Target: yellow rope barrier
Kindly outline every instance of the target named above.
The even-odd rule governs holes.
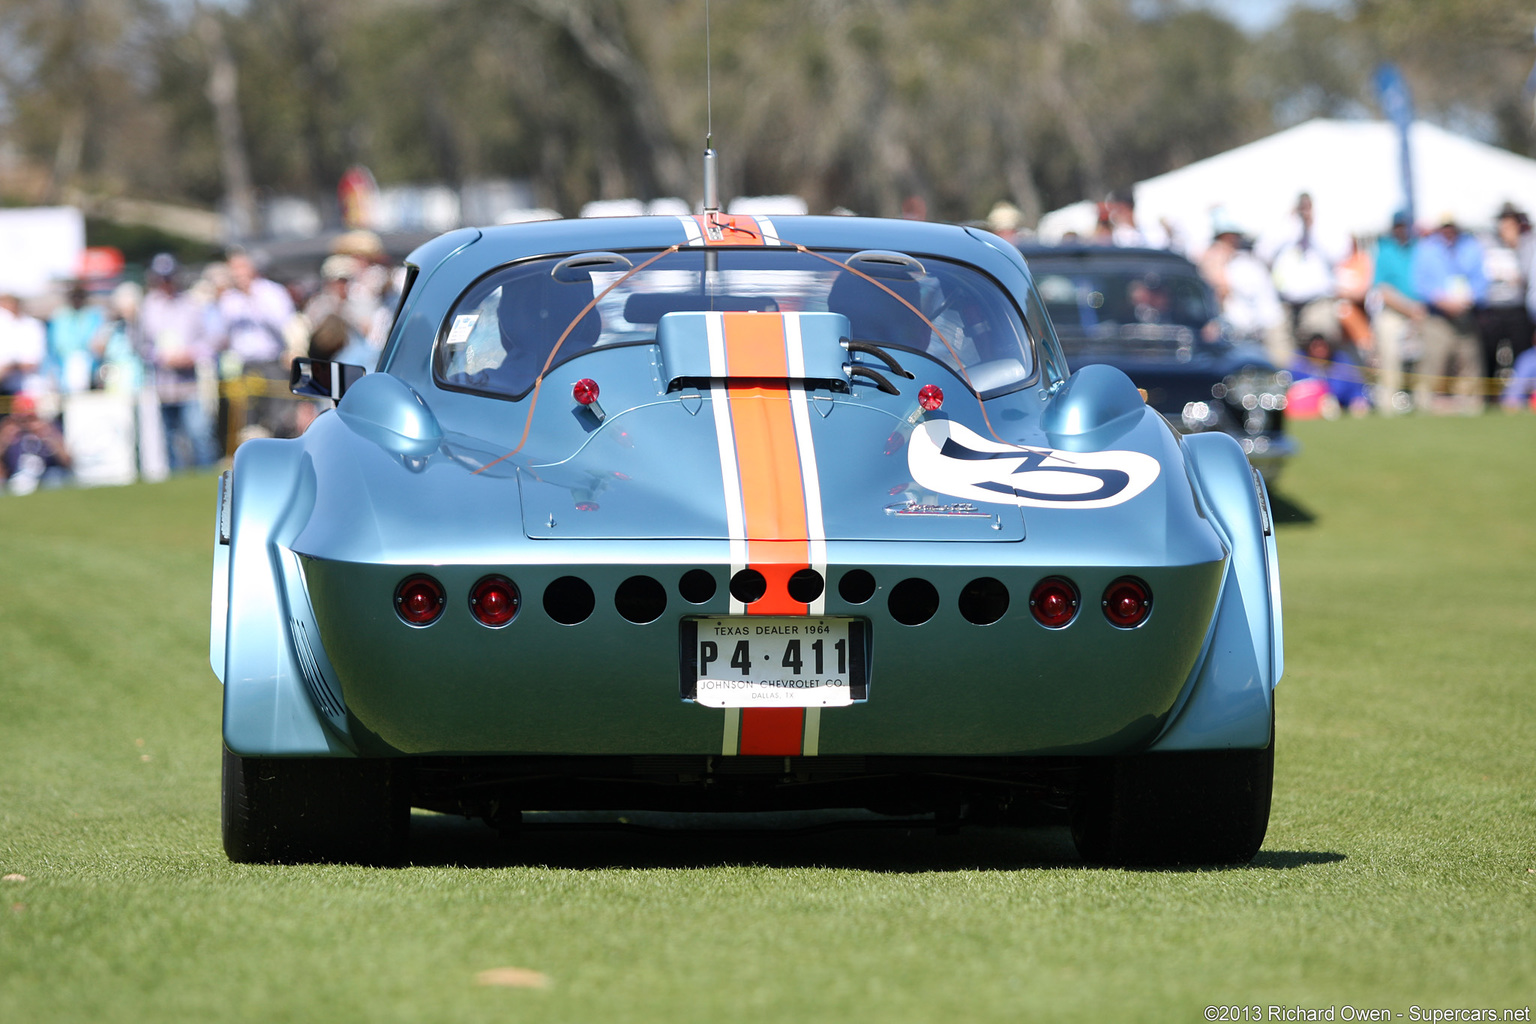
[[[1497,396],[1502,394],[1508,382],[1509,378],[1487,377],[1460,377],[1445,375],[1427,375],[1405,371],[1401,374],[1406,390],[1413,391],[1419,384],[1426,384],[1432,392],[1451,391],[1459,384],[1465,386],[1475,384],[1474,392],[1485,396]],[[1351,383],[1378,383],[1382,372],[1377,368],[1339,361],[1318,361],[1308,358],[1309,372],[1314,377]],[[1334,372],[1335,368],[1342,368],[1348,372]]]
[[[249,424],[249,403],[252,398],[273,398],[301,402],[315,399],[292,394],[288,379],[270,379],[254,374],[245,374],[241,376],[220,381],[219,393],[229,404],[225,444],[225,452],[232,453],[238,445],[241,433]]]

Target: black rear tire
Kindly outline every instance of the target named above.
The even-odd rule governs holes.
[[[400,862],[404,857],[409,826],[408,792],[398,765],[390,760],[326,758],[246,758],[223,750],[222,824],[224,848],[230,860],[239,863],[291,863],[330,862],[386,865]]]
[[[1080,854],[1091,863],[1127,866],[1248,863],[1260,849],[1267,829],[1273,788],[1274,735],[1272,726],[1270,745],[1263,749],[1168,752],[1098,759],[1085,764],[1072,810],[1072,836]]]

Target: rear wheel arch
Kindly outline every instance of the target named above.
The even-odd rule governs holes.
[[[1071,809],[1072,836],[1081,856],[1093,863],[1132,866],[1247,863],[1256,855],[1266,835],[1272,797],[1275,748],[1273,702],[1270,706],[1270,742],[1262,749],[1184,750],[1085,761]]]

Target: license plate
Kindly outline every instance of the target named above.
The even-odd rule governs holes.
[[[681,624],[681,696],[709,707],[726,708],[844,706],[867,699],[865,621],[838,617],[785,617],[751,616],[687,619]]]

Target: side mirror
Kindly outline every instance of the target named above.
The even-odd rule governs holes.
[[[295,395],[339,401],[345,392],[365,376],[366,370],[361,366],[299,356],[292,361],[290,377],[290,390]]]

